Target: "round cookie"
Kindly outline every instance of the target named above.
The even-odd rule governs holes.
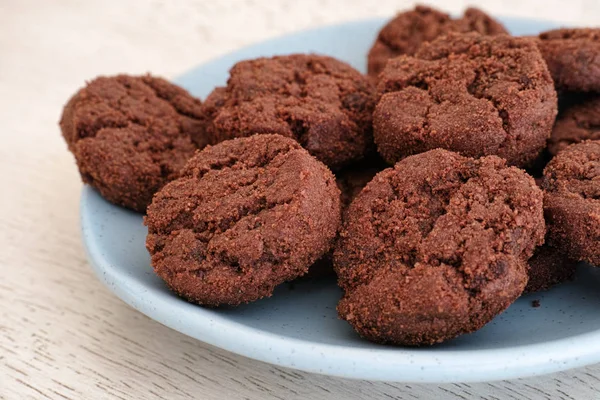
[[[365,156],[372,147],[372,113],[374,105],[374,88],[368,79],[347,64],[327,56],[296,54],[238,62],[231,70],[227,86],[216,88],[205,101],[204,110],[207,116],[206,135],[212,144],[228,139],[260,133],[274,133],[295,139],[315,157],[333,169],[338,169]]]
[[[538,45],[558,89],[573,91],[595,92],[600,91],[600,28],[575,28],[567,29],[563,28],[540,33]]]
[[[493,155],[476,160],[440,149],[409,157],[380,173],[360,192],[348,209],[334,254],[334,266],[338,275],[338,281],[345,293],[338,306],[339,315],[353,326],[361,336],[376,342],[406,345],[425,345],[437,343],[479,329],[520,296],[527,282],[526,261],[543,239],[545,230],[542,207],[542,193],[531,177],[521,170],[505,166],[505,161]]]
[[[447,14],[426,6],[419,5],[413,10],[400,13],[383,27],[368,54],[368,75],[378,75],[384,68],[389,59],[403,54],[413,55],[423,43],[429,42],[443,34],[451,32],[476,32],[486,35],[494,35],[508,32],[501,24],[477,8],[468,8],[461,18],[453,19]]]
[[[191,139],[192,133],[197,137],[202,126],[201,102],[183,89],[164,80],[148,75],[138,77],[119,75],[112,77],[99,77],[90,82],[70,99],[64,109],[60,124],[61,130],[70,150],[74,155],[83,181],[98,190],[102,196],[111,202],[144,213],[154,193],[175,176],[197,149]]]
[[[560,152],[553,158],[544,170],[543,188],[545,192],[544,201],[545,216],[548,226],[548,243],[575,260],[588,262],[594,265],[600,265],[600,141],[585,141],[578,144],[571,145]]]
[[[587,140],[596,140],[600,139],[600,96],[596,94],[580,95],[578,100],[563,110],[561,110],[553,128],[551,136],[548,142],[548,149],[551,155],[555,155],[560,151],[572,144]]]
[[[389,61],[379,80],[378,91],[380,96],[373,117],[375,143],[382,157],[391,165],[406,156],[438,148],[448,149],[472,157],[496,155],[506,159],[510,165],[524,167],[533,162],[545,147],[557,112],[557,95],[546,66],[533,39],[511,37],[506,35],[486,36],[471,34],[448,34],[422,46],[415,56],[401,56]]]
[[[253,301],[271,295],[276,285],[303,275],[313,263],[329,249],[340,224],[340,194],[333,175],[324,165],[315,159],[294,140],[277,135],[257,135],[223,142],[200,151],[189,161],[181,172],[181,177],[169,183],[155,195],[145,220],[148,230],[146,245],[151,257],[153,268],[172,290],[189,301],[209,306],[236,305]]]
[[[544,244],[536,249],[533,256],[528,260],[528,282],[523,293],[532,293],[547,290],[556,285],[573,279],[576,270],[577,262],[569,258],[558,250],[546,244]]]

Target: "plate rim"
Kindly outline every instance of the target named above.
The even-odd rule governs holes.
[[[346,346],[315,342],[266,332],[220,316],[209,315],[206,309],[160,292],[156,294],[127,274],[110,265],[103,255],[103,250],[90,238],[93,214],[90,209],[91,196],[101,196],[93,189],[85,184],[80,201],[80,220],[83,243],[88,260],[98,278],[115,294],[128,305],[166,326],[210,345],[259,361],[303,371],[345,378],[381,381],[434,383],[490,381],[540,375],[588,365],[600,361],[600,330],[540,343],[512,347],[508,349],[491,349],[469,350],[469,357],[465,357],[465,351],[444,349],[443,353],[431,348],[414,349],[388,346],[379,348],[350,348]],[[300,34],[367,23],[384,22],[386,18],[369,18],[294,32],[250,45],[205,62],[192,68],[173,81],[181,82],[196,69],[210,63],[215,63],[232,58],[242,50],[249,51]],[[521,18],[500,18],[498,19],[535,23],[557,24],[556,21],[539,21]],[[175,300],[179,305],[177,313],[166,312],[172,305]],[[246,336],[244,341],[239,340],[240,333]],[[202,319],[198,319],[198,313],[205,314]],[[251,348],[247,346],[248,341],[254,343]],[[289,354],[290,348],[294,348],[294,352]],[[365,363],[368,358],[373,361]]]

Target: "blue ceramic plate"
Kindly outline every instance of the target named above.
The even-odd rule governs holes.
[[[98,276],[115,294],[136,309],[165,325],[204,342],[238,354],[277,365],[318,373],[350,378],[410,382],[484,381],[537,375],[600,362],[600,269],[581,267],[575,281],[542,294],[525,296],[480,331],[431,348],[399,348],[377,345],[361,340],[345,322],[337,319],[335,307],[341,294],[334,281],[318,282],[303,281],[281,285],[271,298],[235,308],[207,309],[188,303],[176,297],[153,272],[144,244],[147,229],[142,225],[142,216],[106,202],[92,188],[84,187],[81,203],[81,219],[84,243],[91,263]],[[176,80],[197,96],[204,98],[213,88],[226,82],[229,68],[236,62],[243,59],[297,52],[314,52],[335,56],[364,71],[366,54],[384,20],[375,19],[322,28],[293,34],[252,46],[199,66]],[[503,23],[515,34],[529,34],[552,28],[553,24],[506,18]],[[533,309],[531,301],[539,298],[541,306]]]

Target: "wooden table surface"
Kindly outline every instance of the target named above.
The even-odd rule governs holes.
[[[309,27],[378,15],[391,15],[397,9],[412,6],[412,2],[400,0],[306,1],[112,1],[82,2],[74,0],[39,1],[1,0],[0,7],[0,133],[3,139],[0,149],[0,399],[308,399],[406,399],[429,398],[454,399],[591,399],[600,397],[600,365],[535,378],[478,384],[412,385],[347,380],[289,370],[250,360],[212,347],[164,327],[125,305],[96,280],[85,258],[79,231],[78,206],[81,184],[73,160],[61,138],[57,124],[63,103],[84,81],[100,74],[153,72],[170,78],[201,62],[256,41]],[[595,0],[548,1],[478,1],[478,5],[493,13],[559,20],[569,24],[598,24],[600,5]],[[429,2],[450,11],[459,11],[467,2],[442,0]]]

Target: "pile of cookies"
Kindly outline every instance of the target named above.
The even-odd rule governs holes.
[[[204,306],[238,305],[270,296],[276,286],[307,274],[322,275],[334,269],[344,293],[337,311],[362,337],[376,342],[403,345],[429,345],[480,329],[525,292],[543,290],[571,278],[579,260],[600,266],[600,29],[560,29],[532,37],[512,37],[501,24],[478,9],[469,9],[458,19],[425,6],[396,15],[380,32],[368,56],[367,76],[335,58],[307,53],[240,61],[231,70],[226,86],[217,88],[202,102],[178,86],[152,76],[97,77],[73,96],[65,107],[60,123],[64,138],[75,157],[82,179],[110,202],[144,213],[148,232],[146,243],[155,272],[181,297]]]

